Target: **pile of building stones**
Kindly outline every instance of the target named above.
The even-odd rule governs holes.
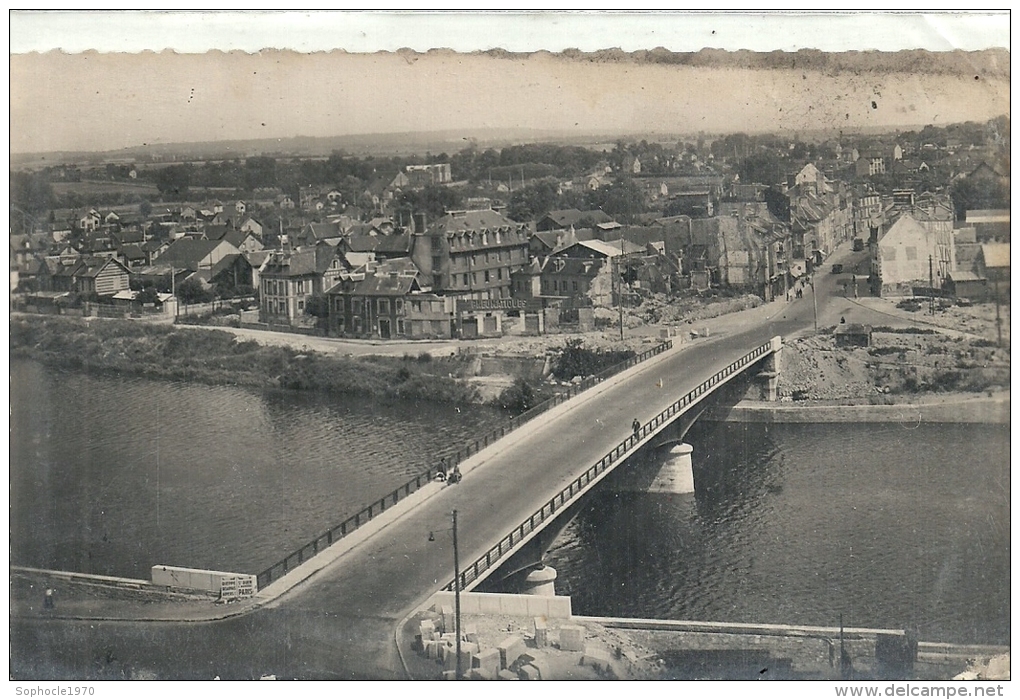
[[[563,677],[562,668],[564,662],[579,668],[570,677],[608,678],[626,678],[635,676],[631,660],[618,649],[613,653],[602,645],[586,641],[586,628],[579,625],[563,624],[553,628],[546,617],[535,617],[529,629],[510,632],[497,646],[488,646],[481,641],[476,624],[470,622],[461,626],[460,668],[464,678],[471,680],[549,680]],[[454,609],[448,605],[427,611],[420,623],[415,642],[417,652],[440,665],[443,679],[455,679],[457,671],[456,626]]]

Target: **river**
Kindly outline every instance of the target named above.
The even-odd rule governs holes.
[[[558,570],[557,592],[571,595],[577,614],[836,626],[842,613],[847,626],[916,627],[924,639],[969,643],[1009,643],[1009,432],[1007,426],[942,425],[753,425],[700,423],[691,431],[698,495],[617,494],[602,488],[556,540],[546,560]],[[281,391],[270,392],[58,371],[25,360],[11,363],[11,564],[145,578],[154,563],[256,572],[422,470],[429,455],[497,425],[504,416],[487,408],[426,405]]]
[[[1010,558],[1010,478],[1008,425],[798,424],[785,425],[698,423],[686,439],[694,446],[696,495],[616,493],[604,488],[564,530],[545,559],[558,572],[557,593],[571,595],[574,613],[588,615],[838,626],[841,613],[846,626],[917,629],[921,639],[967,643],[1009,644]]]
[[[243,388],[194,384],[53,370],[31,361],[11,362],[11,560],[13,564],[148,579],[151,566],[161,564],[256,573],[423,471],[440,449],[460,445],[507,419],[503,413],[476,405],[460,407],[288,391],[261,392]]]

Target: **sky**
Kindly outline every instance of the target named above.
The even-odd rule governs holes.
[[[662,13],[401,14],[387,13],[56,13],[11,13],[10,148],[14,153],[62,150],[104,150],[155,143],[461,129],[536,129],[676,133],[868,127],[983,120],[1008,112],[1009,79],[975,79],[974,75],[844,71],[703,68],[565,58],[547,53],[498,57],[442,51],[425,54],[369,53],[409,47],[422,52],[446,46],[463,52],[501,47],[514,51],[611,48],[693,51],[708,46],[732,50],[863,49],[1009,47],[1009,16],[832,14],[784,16]],[[31,53],[58,48],[63,52]]]

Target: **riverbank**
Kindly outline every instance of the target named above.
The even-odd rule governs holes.
[[[935,423],[954,423],[1008,425],[1010,421],[1010,392],[995,392],[990,396],[976,396],[969,394],[932,395],[912,398],[909,403],[844,405],[826,404],[815,402],[782,402],[742,401],[734,407],[710,410],[704,417],[709,420],[740,423]]]
[[[458,378],[468,360],[457,356],[435,358],[425,352],[413,356],[349,358],[280,346],[268,347],[252,341],[239,340],[225,331],[137,323],[130,321],[19,315],[11,317],[10,338],[10,357],[32,359],[48,366],[81,371],[220,385],[302,390],[462,404],[483,402],[476,388]]]

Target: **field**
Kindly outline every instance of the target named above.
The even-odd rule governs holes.
[[[85,197],[112,194],[124,194],[147,195],[155,198],[160,191],[151,183],[84,180],[79,182],[53,182],[52,186],[54,194],[60,198],[70,193],[77,193]]]

